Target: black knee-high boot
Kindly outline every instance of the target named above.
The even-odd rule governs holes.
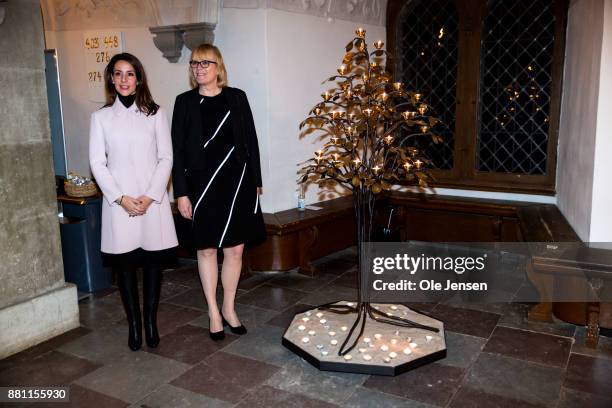
[[[135,267],[131,266],[123,266],[116,269],[118,286],[128,322],[129,329],[128,346],[132,351],[136,351],[140,349],[142,345],[142,324],[139,300],[138,291],[138,281]]]
[[[157,326],[157,312],[159,303],[162,278],[162,269],[158,266],[148,265],[143,268],[143,305],[144,327],[146,343],[149,347],[153,348],[157,347],[160,341]]]

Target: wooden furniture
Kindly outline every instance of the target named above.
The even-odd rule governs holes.
[[[313,260],[356,244],[356,232],[352,196],[347,196],[315,204],[320,210],[307,209],[303,211],[292,209],[272,214],[264,214],[264,218],[268,236],[265,243],[248,251],[248,257],[249,268],[255,270],[275,270],[282,271],[298,267],[300,272],[310,276],[316,275],[316,269],[312,264]]]

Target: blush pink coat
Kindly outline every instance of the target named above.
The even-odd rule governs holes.
[[[171,138],[166,113],[161,107],[155,115],[148,116],[138,110],[135,103],[128,109],[117,98],[112,106],[100,109],[91,115],[89,155],[91,170],[104,196],[102,204],[102,225],[101,248],[102,252],[114,254],[129,252],[139,247],[149,251],[167,249],[178,245],[167,189],[173,163]],[[119,205],[115,201],[123,195],[137,198],[143,194],[154,200],[144,215],[132,217]]]

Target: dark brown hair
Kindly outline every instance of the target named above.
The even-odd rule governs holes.
[[[127,53],[121,53],[113,56],[106,67],[104,73],[107,102],[103,107],[111,106],[115,101],[117,97],[117,92],[113,83],[112,78],[115,64],[119,61],[124,61],[130,64],[135,70],[137,82],[135,102],[139,110],[147,115],[155,115],[159,109],[159,105],[154,102],[148,87],[147,80],[144,68],[138,58],[131,54]]]

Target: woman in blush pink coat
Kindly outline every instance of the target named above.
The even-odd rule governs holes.
[[[129,325],[128,346],[134,351],[140,349],[142,342],[142,322],[138,297],[137,266],[143,266],[143,309],[146,344],[150,347],[157,347],[159,340],[156,319],[162,276],[162,264],[174,256],[174,249],[178,244],[167,189],[172,167],[172,147],[166,112],[153,101],[148,88],[145,72],[139,60],[131,54],[123,53],[114,56],[105,69],[105,84],[109,101],[103,108],[91,115],[89,156],[92,172],[103,193],[101,249],[106,263],[113,267]]]

